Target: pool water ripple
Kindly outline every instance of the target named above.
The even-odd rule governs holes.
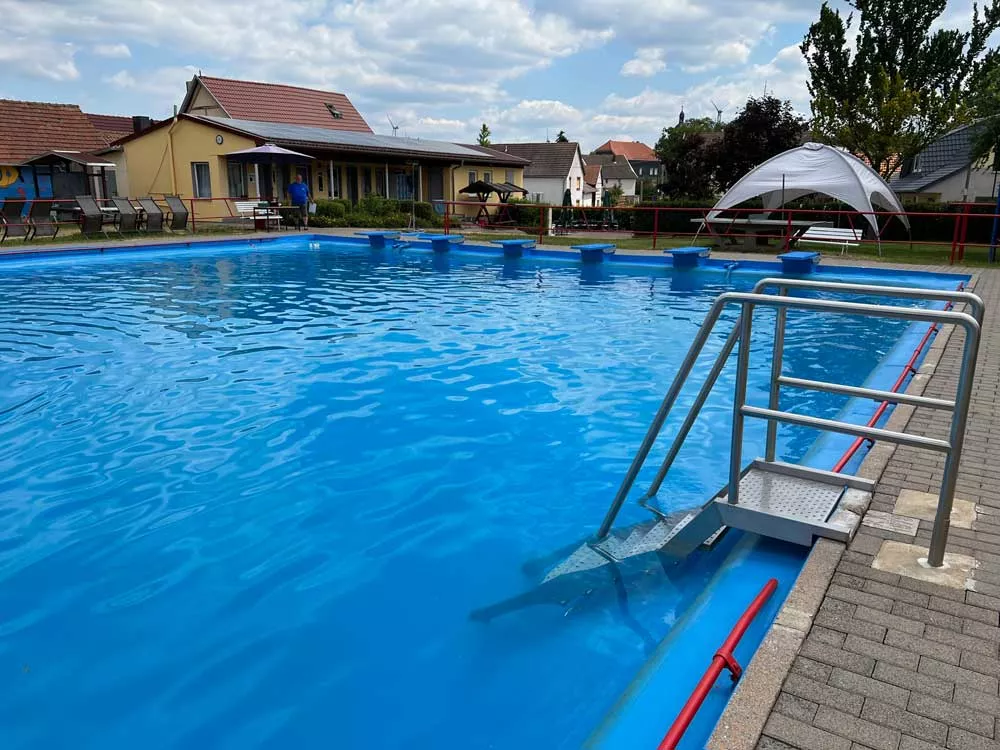
[[[483,624],[469,621],[469,611],[531,588],[521,566],[592,534],[712,298],[730,288],[749,289],[756,277],[689,274],[479,257],[373,254],[352,247],[285,242],[269,250],[67,258],[0,265],[0,693],[0,747],[5,748],[453,748],[577,748],[717,568],[729,548],[629,580],[625,602],[611,586]],[[835,325],[819,314],[790,314],[787,373],[861,384],[906,327],[898,321]],[[660,503],[677,508],[701,502],[723,482],[732,386],[730,367],[683,451]],[[767,311],[762,311],[750,388],[751,402],[766,400]],[[844,401],[822,394],[794,394],[785,405],[822,416],[835,417]],[[812,447],[813,434],[791,428],[781,431],[781,455],[797,461]],[[722,327],[697,365],[694,382],[707,370],[725,335]],[[762,445],[763,426],[748,426],[748,456]],[[677,412],[692,403],[697,387],[687,387]],[[625,522],[644,517],[630,504]]]

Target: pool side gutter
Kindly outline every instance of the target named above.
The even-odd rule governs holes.
[[[821,538],[813,548],[794,585],[724,710],[706,746],[707,750],[752,750],[756,747],[772,709],[802,643],[809,631],[847,544]],[[953,330],[950,326],[941,329],[935,337],[917,373],[911,380],[905,392],[911,395],[922,395],[929,379],[938,365]],[[856,475],[878,482],[895,450],[895,444],[878,443],[869,450]],[[903,432],[916,407],[898,404],[883,429]],[[970,288],[979,280],[977,274],[972,276]]]

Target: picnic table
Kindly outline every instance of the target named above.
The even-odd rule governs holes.
[[[830,221],[795,220],[771,219],[751,216],[735,218],[731,217],[698,218],[689,220],[699,225],[699,233],[703,227],[709,235],[718,240],[720,245],[728,244],[738,246],[745,250],[753,250],[759,245],[767,245],[770,236],[783,237],[790,226],[792,233],[788,247],[794,247],[800,236],[812,227],[830,227],[834,224]]]

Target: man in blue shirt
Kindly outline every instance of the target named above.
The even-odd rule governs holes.
[[[292,205],[299,209],[301,218],[300,221],[304,221],[306,226],[308,226],[308,219],[309,187],[303,180],[302,175],[298,174],[294,182],[290,184],[287,190]]]

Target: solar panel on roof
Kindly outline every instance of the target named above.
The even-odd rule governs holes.
[[[332,130],[325,128],[205,116],[201,119],[212,121],[224,126],[233,127],[265,139],[307,142],[319,144],[374,148],[390,150],[413,151],[459,157],[482,159],[483,154],[457,144],[436,141],[349,131]]]

